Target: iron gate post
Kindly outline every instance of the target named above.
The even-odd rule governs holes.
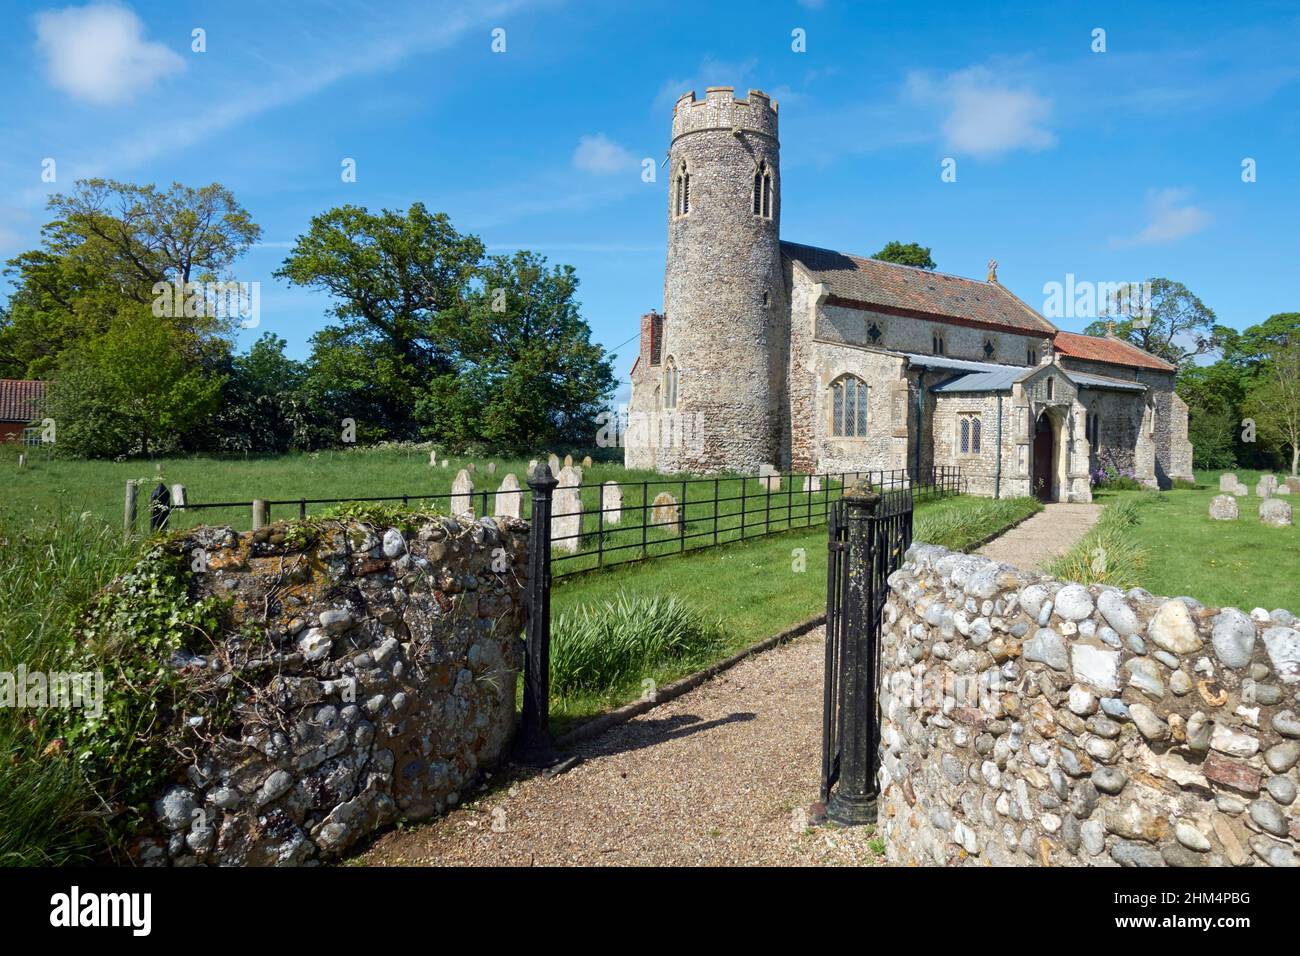
[[[840,772],[826,808],[829,819],[842,825],[858,825],[876,821],[876,796],[877,730],[875,688],[876,682],[876,643],[873,586],[875,521],[874,516],[882,497],[866,482],[856,482],[844,489],[847,554],[845,572],[848,578],[843,611],[844,625],[839,674]]]
[[[533,491],[529,546],[528,607],[524,691],[519,731],[513,750],[514,759],[521,764],[544,767],[553,765],[559,759],[549,727],[549,666],[551,559],[550,524],[553,492],[558,482],[551,474],[548,464],[539,462],[528,475],[527,484]]]

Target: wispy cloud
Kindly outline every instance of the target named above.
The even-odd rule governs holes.
[[[85,6],[64,8],[37,13],[33,19],[38,53],[44,58],[47,77],[53,86],[76,99],[100,106],[116,105],[128,102],[166,76],[181,72],[186,68],[185,59],[161,43],[146,39],[144,25],[132,10],[114,3],[93,3]]]
[[[705,58],[691,75],[678,79],[669,79],[661,87],[655,99],[655,110],[671,107],[682,94],[693,91],[699,96],[703,96],[705,89],[710,86],[732,86],[743,94],[758,62],[753,58],[737,61],[724,61],[710,56]]]
[[[1139,245],[1159,244],[1173,242],[1201,232],[1210,224],[1212,217],[1205,210],[1185,202],[1189,194],[1186,189],[1166,188],[1149,191],[1146,200],[1148,222],[1138,233],[1129,237],[1116,237],[1111,240],[1112,247],[1121,248]]]
[[[986,66],[976,66],[940,76],[923,72],[914,72],[908,75],[906,87],[912,98],[922,104],[936,104],[946,111],[940,128],[947,148],[957,153],[989,159],[1019,149],[1038,151],[1055,145],[1057,136],[1046,126],[1051,114],[1052,102],[1025,84],[1006,78]]]
[[[585,135],[581,137],[573,155],[573,165],[579,170],[600,175],[609,175],[627,171],[636,165],[637,159],[625,148],[609,139],[603,132],[592,135]]]

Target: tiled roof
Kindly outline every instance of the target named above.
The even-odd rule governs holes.
[[[826,286],[831,296],[862,307],[879,307],[883,310],[928,317],[947,318],[1049,337],[1056,331],[1054,326],[998,283],[979,281],[788,242],[781,242],[783,253],[808,271],[815,281]]]
[[[18,380],[0,379],[0,421],[26,423],[36,419],[46,396],[46,382],[38,380]]]
[[[1175,366],[1121,339],[1110,337],[1102,337],[1059,331],[1054,341],[1055,348],[1064,356],[1114,364],[1147,368],[1163,371],[1177,371]]]

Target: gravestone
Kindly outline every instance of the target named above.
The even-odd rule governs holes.
[[[431,450],[429,454],[429,463],[428,461],[430,467],[437,467],[438,461],[436,450]]]
[[[1288,496],[1292,494],[1292,486],[1288,483],[1284,482],[1279,484],[1275,492],[1275,495],[1284,496]]]
[[[469,462],[466,466],[466,470],[471,473],[474,473],[476,470],[476,466],[474,462]]]
[[[678,503],[672,495],[666,492],[662,492],[655,497],[652,504],[651,526],[669,526],[675,534],[680,530],[681,514]]]
[[[601,489],[601,506],[603,513],[603,520],[605,524],[617,524],[621,523],[622,493],[621,488],[616,481],[611,480],[604,483]]]
[[[581,464],[584,469],[592,467],[593,462],[591,457],[589,455],[584,457]]]
[[[1209,508],[1210,517],[1215,520],[1225,521],[1236,520],[1239,515],[1238,503],[1232,495],[1221,494],[1214,497]]]
[[[566,454],[563,461],[564,467],[569,468],[573,467],[573,458],[571,454]]]
[[[1265,474],[1260,479],[1256,487],[1256,496],[1263,498],[1271,498],[1276,491],[1278,484],[1277,478],[1270,474]]]
[[[453,516],[468,515],[472,517],[474,513],[473,495],[474,485],[466,469],[461,469],[457,474],[452,484],[450,504],[450,511]]]
[[[552,476],[558,476],[561,467],[559,458],[554,453],[550,453],[547,458],[547,462]]]
[[[1248,487],[1244,484],[1239,482],[1232,490],[1232,494],[1239,497],[1246,496],[1249,494]]]
[[[497,467],[495,462],[488,462],[486,466],[486,470],[489,475],[494,475]]]
[[[504,477],[494,499],[494,517],[502,517],[521,518],[522,491],[518,480],[513,473],[507,473]]]
[[[774,466],[767,464],[762,464],[759,468],[759,476],[760,482],[765,489],[769,492],[779,491],[781,487],[781,476],[778,470]]]
[[[1268,525],[1278,527],[1292,526],[1293,522],[1291,505],[1276,498],[1268,498],[1260,504],[1259,517],[1261,522]]]
[[[553,546],[571,552],[578,551],[581,543],[580,539],[582,523],[582,502],[576,474],[572,468],[566,467],[560,471],[558,478],[559,484],[553,493],[550,535]]]
[[[1220,492],[1231,493],[1239,482],[1237,476],[1233,473],[1225,473],[1220,476]]]
[[[526,473],[527,475],[531,475],[539,464],[539,462],[536,458],[529,461]]]
[[[1290,488],[1293,493],[1300,493],[1300,477],[1289,477],[1285,480],[1285,484]]]
[[[817,475],[809,475],[804,478],[803,491],[807,493],[810,492],[817,492],[821,490],[821,477]]]
[[[582,484],[582,472],[580,468],[572,465],[566,465],[556,476],[561,485],[565,485],[576,486]]]

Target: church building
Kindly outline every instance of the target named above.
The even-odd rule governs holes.
[[[1114,336],[1094,337],[1061,331],[998,282],[993,261],[984,282],[780,240],[781,183],[776,103],[759,90],[737,99],[731,87],[710,87],[703,100],[688,92],[675,104],[669,158],[668,244],[663,309],[641,317],[640,354],[633,368],[625,458],[626,467],[678,472],[757,474],[764,465],[801,474],[900,469],[920,477],[936,466],[960,466],[972,493],[1002,497],[1036,495],[1050,501],[1090,501],[1090,472],[1108,465],[1153,487],[1192,476],[1186,405],[1173,391],[1176,367]]]

